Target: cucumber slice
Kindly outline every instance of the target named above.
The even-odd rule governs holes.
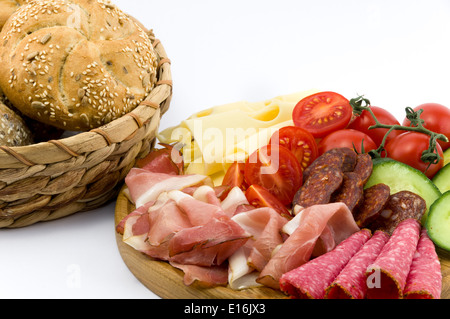
[[[422,197],[426,201],[427,209],[422,219],[422,223],[425,223],[431,205],[442,195],[440,191],[428,177],[420,171],[408,165],[388,158],[373,159],[373,171],[365,186],[367,188],[379,183],[383,183],[389,186],[391,194],[392,194],[405,190],[410,191]]]
[[[432,180],[434,184],[438,187],[442,194],[450,190],[450,164],[447,164],[436,173]]]
[[[444,159],[444,166],[445,166],[450,163],[450,148],[448,149],[443,153]]]
[[[436,245],[450,252],[450,191],[447,191],[437,200],[433,204],[430,209],[428,218],[425,225],[429,236],[433,241]]]

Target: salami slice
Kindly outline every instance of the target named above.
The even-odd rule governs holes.
[[[421,226],[416,219],[410,218],[401,222],[396,228],[388,241],[375,261],[367,269],[366,273],[367,281],[367,299],[401,299],[403,296],[403,292],[411,265],[417,246],[419,238]]]
[[[404,290],[404,295],[406,299],[439,299],[441,294],[442,284],[442,278],[440,262],[436,252],[434,244],[428,236],[426,229],[422,229],[416,252],[413,259],[408,277],[406,282],[406,286]]]
[[[365,298],[367,289],[365,272],[368,266],[374,262],[389,239],[389,235],[381,231],[377,231],[352,258],[334,281],[326,290],[325,298],[332,299],[361,299]]]
[[[381,213],[390,198],[390,186],[380,183],[372,186],[364,190],[362,204],[357,206],[354,210],[353,213],[355,220],[360,228],[368,227],[368,225],[374,221]]]
[[[352,149],[343,147],[345,148],[335,148],[330,150],[326,152],[320,156],[309,166],[303,171],[303,177],[304,183],[314,173],[321,170],[326,167],[334,167],[344,172],[353,171],[356,164],[356,153]]]
[[[381,213],[369,227],[372,231],[379,230],[383,230],[390,234],[394,231],[398,224],[404,220],[409,218],[413,218],[420,221],[426,210],[426,203],[424,199],[417,194],[407,191],[401,191],[392,195],[391,195],[386,205],[383,209]]]
[[[334,166],[323,167],[320,171],[316,171],[311,175],[297,192],[293,200],[293,205],[299,205],[304,208],[310,207],[310,206],[330,203],[331,195],[339,188],[343,181],[343,174],[341,170]]]
[[[359,175],[363,184],[366,184],[367,180],[368,180],[372,173],[373,168],[373,164],[372,159],[370,155],[366,153],[362,154],[358,154],[356,158],[356,163],[355,167],[353,171],[354,172]]]
[[[368,229],[364,229],[355,233],[343,241],[333,250],[312,260],[305,264],[282,275],[280,279],[280,289],[289,295],[293,298],[310,299],[324,298],[326,288],[330,285],[349,261],[363,246],[370,239],[371,233]]]
[[[359,205],[363,198],[364,189],[364,185],[360,175],[354,172],[345,172],[343,177],[343,181],[339,189],[332,195],[331,200],[333,202],[342,202],[347,205],[350,211],[354,212],[353,211],[356,206]]]

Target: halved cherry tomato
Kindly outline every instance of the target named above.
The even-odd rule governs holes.
[[[270,143],[274,144],[278,144],[287,148],[294,154],[301,165],[302,170],[309,166],[318,156],[318,149],[317,144],[314,138],[310,133],[303,129],[299,127],[293,126],[288,126],[282,128],[276,132],[275,132],[270,141]]]
[[[228,186],[231,188],[230,189],[234,187],[238,187],[245,191],[248,185],[245,183],[244,174],[245,163],[235,162],[227,169],[227,170],[222,182],[223,187],[224,186]]]
[[[302,172],[299,161],[290,150],[282,146],[274,144],[270,144],[260,148],[248,157],[245,165],[244,174],[246,182],[250,185],[256,184],[261,186],[268,190],[272,195],[276,196],[281,203],[285,205],[291,204],[295,194],[302,184]]]
[[[336,148],[347,147],[357,151],[358,154],[363,152],[362,145],[364,146],[364,152],[367,153],[368,151],[376,149],[377,147],[373,140],[366,134],[362,132],[356,130],[350,129],[342,129],[344,130],[339,130],[332,133],[323,138],[318,145],[319,152],[319,156],[331,149]]]
[[[323,137],[334,131],[347,127],[352,117],[352,108],[348,100],[340,94],[332,92],[320,92],[307,97],[301,100],[295,107],[293,113],[293,120],[295,125],[304,129],[311,133],[316,138]]]
[[[423,109],[421,117],[424,121],[424,127],[434,132],[439,133],[444,135],[450,139],[450,109],[443,105],[435,103],[425,103],[414,108],[414,111],[418,111],[419,109]],[[450,147],[450,142],[446,142],[439,140],[438,141],[444,151]],[[405,118],[403,122],[403,126],[410,126],[410,121]]]
[[[260,185],[252,185],[246,190],[245,195],[249,203],[253,206],[258,208],[261,207],[270,207],[277,211],[280,215],[285,216],[290,216],[290,213],[286,206],[279,201],[276,197]]]
[[[348,127],[350,129],[354,129],[362,132],[368,135],[374,141],[377,146],[379,146],[388,130],[383,128],[371,129],[369,131],[369,127],[374,126],[376,123],[369,111],[365,110],[351,122]],[[370,108],[380,123],[388,125],[400,125],[399,121],[390,113],[386,110],[382,108],[374,106],[371,106]],[[386,143],[391,139],[399,135],[405,131],[394,130],[387,136]]]
[[[439,144],[437,144],[438,153],[441,158],[438,164],[432,164],[428,169],[429,163],[424,162],[421,160],[422,152],[428,149],[430,137],[424,133],[410,132],[406,132],[391,140],[385,147],[386,152],[388,157],[404,163],[417,169],[423,172],[427,177],[431,179],[443,165],[443,151]]]

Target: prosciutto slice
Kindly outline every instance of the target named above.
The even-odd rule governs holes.
[[[128,187],[131,198],[137,207],[143,206],[145,203],[156,200],[161,193],[173,190],[179,190],[196,185],[202,185],[204,184],[212,186],[212,181],[208,176],[200,175],[177,175],[153,172],[144,169],[136,168],[132,168],[125,179],[125,182]]]
[[[280,289],[279,282],[280,277],[285,273],[302,265],[309,261],[317,241],[325,230],[332,233],[336,245],[354,233],[360,230],[355,221],[351,212],[344,203],[331,203],[329,204],[317,205],[311,206],[303,210],[299,219],[299,225],[288,238],[280,247],[261,272],[257,281],[262,284],[276,289]]]
[[[245,245],[233,254],[229,259],[229,284],[232,289],[239,289],[260,286],[256,281],[260,272],[266,265],[272,256],[273,252],[279,245],[283,243],[283,237],[281,233],[282,227],[287,223],[287,219],[283,217],[273,209],[268,207],[263,207],[239,213],[231,218],[245,230],[252,235]]]

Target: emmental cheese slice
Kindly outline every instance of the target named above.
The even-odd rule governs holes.
[[[277,97],[261,102],[251,102],[243,101],[217,106],[194,114],[182,122],[178,126],[169,128],[159,133],[157,138],[163,143],[181,143],[187,174],[202,174],[216,177],[214,181],[221,182],[221,177],[229,166],[235,161],[244,161],[252,152],[268,143],[272,135],[281,127],[292,125],[292,113],[295,106],[301,99],[317,92],[317,90],[311,90]]]

